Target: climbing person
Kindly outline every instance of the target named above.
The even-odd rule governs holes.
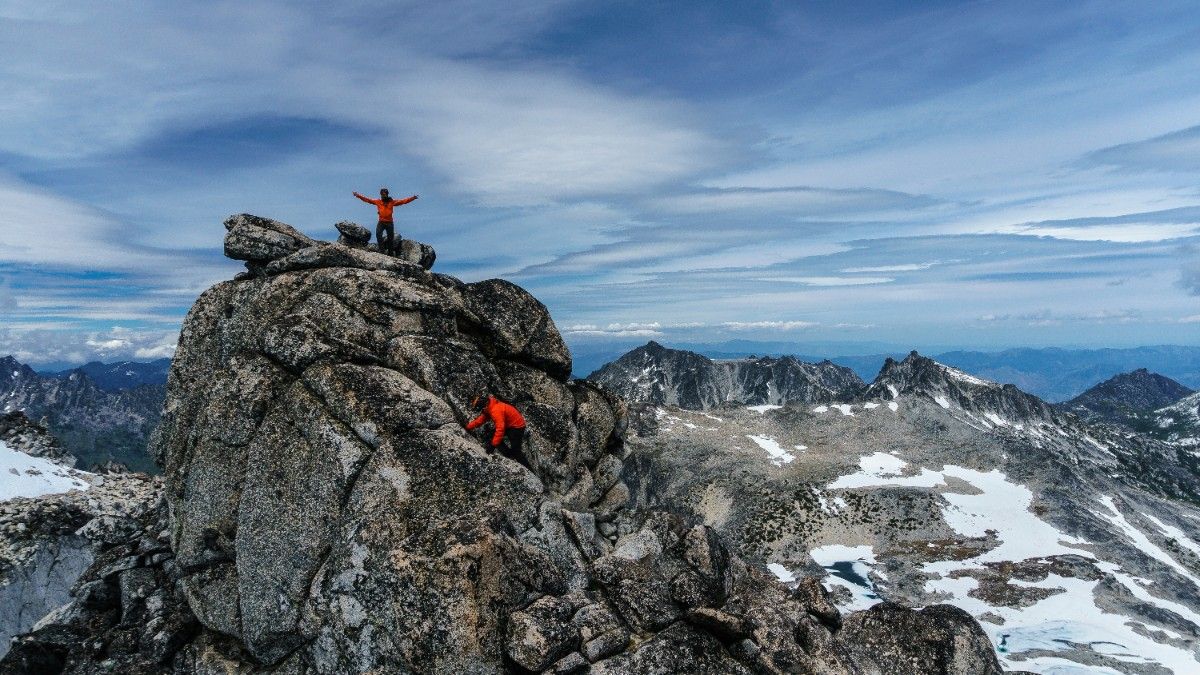
[[[504,441],[507,441],[507,455],[524,464],[523,444],[526,431],[526,423],[523,417],[515,407],[490,395],[475,396],[471,404],[473,409],[480,413],[476,418],[466,424],[468,432],[481,426],[490,419],[494,425],[494,431],[488,444],[489,451],[504,450]]]
[[[413,195],[407,198],[399,200],[392,199],[387,188],[380,188],[380,199],[372,199],[357,192],[353,192],[354,196],[363,201],[377,206],[378,220],[376,232],[376,240],[380,252],[390,255],[395,255],[399,250],[400,238],[395,235],[393,212],[395,206],[408,204],[417,199],[419,195]],[[387,234],[386,243],[383,237]]]

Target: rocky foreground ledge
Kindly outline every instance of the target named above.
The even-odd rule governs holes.
[[[571,357],[545,307],[521,288],[499,279],[470,284],[430,271],[433,250],[412,241],[399,259],[342,243],[318,243],[279,222],[242,214],[227,221],[226,255],[247,262],[247,272],[204,292],[186,318],[169,382],[164,418],[153,446],[166,478],[164,506],[143,518],[144,530],[108,546],[78,582],[73,600],[15,642],[0,672],[141,673],[999,673],[991,644],[972,618],[951,606],[933,606],[919,612],[886,603],[843,618],[814,577],[786,587],[763,569],[741,561],[712,530],[671,514],[633,509],[623,477],[625,404],[596,385],[570,379]],[[480,442],[462,429],[472,396],[485,390],[510,398],[525,412],[531,431],[525,465],[485,453]]]

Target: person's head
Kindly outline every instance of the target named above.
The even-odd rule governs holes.
[[[386,200],[384,201],[390,200],[390,196],[388,188],[380,188],[380,195],[381,199]]]
[[[490,397],[486,394],[480,394],[473,399],[471,403],[472,408],[478,411],[482,411],[485,408]]]

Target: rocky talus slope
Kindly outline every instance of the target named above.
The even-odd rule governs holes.
[[[282,223],[245,215],[227,220],[226,252],[250,263],[247,273],[204,292],[185,321],[155,448],[166,474],[166,507],[137,534],[103,552],[81,579],[72,601],[15,643],[0,672],[141,673],[999,673],[990,643],[976,622],[959,609],[934,605],[920,612],[888,604],[851,616],[841,616],[814,578],[802,578],[790,589],[760,567],[744,562],[708,527],[676,515],[631,508],[624,479],[624,404],[595,385],[569,379],[571,359],[544,305],[511,283],[495,280],[469,284],[370,251],[312,241]],[[485,389],[518,400],[531,426],[525,464],[489,454],[464,428],[470,397]]]
[[[670,405],[696,410],[712,408],[732,403],[747,405],[778,405],[786,403],[831,402],[847,399],[861,392],[865,385],[852,370],[829,362],[807,363],[790,356],[779,358],[765,357],[724,360],[713,360],[691,351],[670,349],[652,341],[646,345],[633,350],[588,376],[588,380],[599,383],[629,401]]]
[[[77,459],[62,447],[61,443],[49,431],[43,424],[30,420],[23,411],[11,411],[0,414],[0,442],[4,442],[8,447],[34,457],[43,457],[68,467],[76,465]]]
[[[1200,463],[1191,451],[1110,424],[1094,425],[1013,387],[989,382],[913,353],[901,361],[889,360],[864,394],[843,403],[719,408],[701,411],[651,404],[630,404],[625,477],[638,507],[688,513],[717,530],[743,558],[766,565],[791,585],[808,575],[821,575],[842,611],[860,610],[890,601],[915,606],[946,602],[973,614],[989,634],[1004,667],[1043,673],[1200,673]]]
[[[92,474],[70,469],[75,459],[64,453],[57,440],[42,427],[17,412],[0,416],[0,461],[6,468],[0,475],[0,657],[8,651],[11,637],[30,630],[36,622],[71,600],[71,592],[80,576],[94,563],[96,552],[143,533],[142,518],[148,513],[160,511],[161,481],[139,474]]]

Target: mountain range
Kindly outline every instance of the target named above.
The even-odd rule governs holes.
[[[81,469],[115,462],[137,471],[158,472],[157,467],[145,451],[149,436],[158,424],[165,395],[165,378],[161,376],[163,361],[147,364],[126,363],[105,365],[96,363],[75,370],[43,375],[10,357],[0,358],[0,412],[23,411],[33,420],[43,420],[68,452],[76,457]]]
[[[1133,348],[1105,349],[1020,348],[1000,351],[941,350],[930,352],[935,360],[996,382],[1009,383],[1051,402],[1067,401],[1099,382],[1118,374],[1144,368],[1171,378],[1193,389],[1200,389],[1200,347],[1184,346],[1146,346]],[[674,347],[700,354],[712,359],[740,359],[752,355],[777,357],[792,355],[804,362],[829,361],[852,369],[864,380],[873,379],[887,358],[902,359],[909,349],[890,351],[870,342],[851,346],[859,350],[851,353],[837,351],[849,345],[831,344],[813,345],[779,342],[734,341],[719,343],[677,343]],[[584,376],[638,346],[634,343],[601,344],[580,342],[572,345],[577,375]]]
[[[72,375],[81,374],[86,375],[96,386],[105,391],[114,392],[143,385],[165,385],[171,362],[171,358],[163,358],[147,362],[125,361],[110,363],[94,361],[78,367],[45,374],[60,379],[69,379]]]

